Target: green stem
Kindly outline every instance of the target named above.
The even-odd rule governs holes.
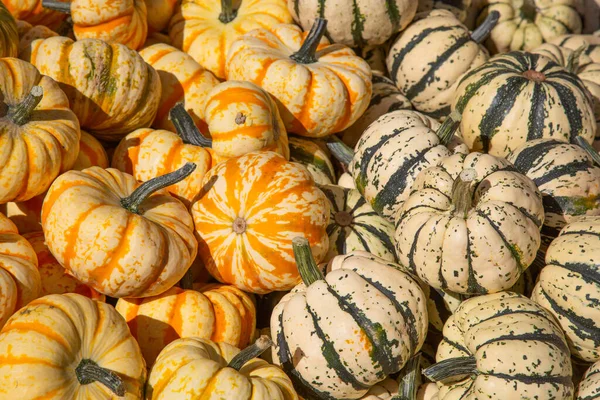
[[[451,141],[454,136],[456,131],[461,123],[462,117],[461,113],[457,110],[454,110],[445,120],[435,133],[439,137],[440,143],[447,146]]]
[[[143,183],[129,196],[121,199],[121,204],[124,208],[133,213],[139,214],[139,208],[142,202],[146,200],[149,196],[159,190],[177,183],[188,177],[196,168],[196,164],[194,163],[188,162],[181,168],[173,172],[149,180]]]
[[[237,17],[237,13],[238,11],[233,9],[232,0],[221,0],[221,12],[219,16],[219,20],[223,23],[226,24],[232,21]]]
[[[257,339],[255,343],[249,346],[236,355],[230,362],[227,366],[238,371],[249,361],[254,358],[258,357],[265,351],[273,345],[273,343],[269,337],[264,335]]]
[[[579,64],[580,58],[582,54],[586,49],[588,46],[587,44],[581,46],[577,49],[575,50],[568,56],[566,68],[570,73],[576,74],[576,73],[579,68]]]
[[[308,240],[303,237],[295,237],[292,241],[293,250],[298,270],[303,281],[307,287],[317,281],[324,279],[322,272],[319,269],[313,256]]]
[[[429,379],[434,382],[449,382],[461,379],[465,376],[475,374],[477,373],[477,364],[474,356],[468,356],[466,357],[459,357],[447,359],[436,363],[423,370],[423,374]]]
[[[299,50],[290,56],[291,59],[299,63],[306,64],[315,63],[317,60],[316,55],[316,51],[321,39],[325,32],[327,25],[327,19],[317,18],[314,22],[307,36]]]
[[[460,174],[454,181],[452,191],[452,202],[454,206],[455,213],[462,217],[466,218],[472,206],[473,198],[475,187],[473,184],[477,177],[477,172],[471,168],[463,170]]]
[[[58,0],[43,0],[42,3],[42,7],[45,8],[56,11],[61,13],[70,14],[71,10],[71,3],[69,2],[62,2]]]
[[[392,400],[412,400],[416,399],[417,392],[420,385],[421,377],[421,353],[419,353],[412,357],[400,372],[399,386],[398,395],[392,398]]]
[[[342,141],[335,135],[332,135],[327,138],[326,145],[332,154],[338,161],[347,166],[351,163],[354,156],[354,151]]]
[[[76,377],[81,385],[87,385],[96,382],[98,382],[104,385],[116,395],[121,397],[125,395],[125,388],[122,380],[117,374],[110,370],[101,367],[95,362],[89,359],[82,359],[78,366],[75,368]]]
[[[207,148],[212,148],[212,140],[205,137],[196,126],[193,119],[187,111],[182,103],[178,103],[170,110],[169,117],[175,128],[178,134],[182,139],[184,143]]]
[[[39,104],[43,97],[43,88],[40,86],[34,86],[29,93],[22,102],[10,108],[8,113],[8,117],[11,121],[17,125],[21,126],[29,122],[31,115],[33,111]]]
[[[600,154],[594,149],[592,145],[587,142],[583,137],[579,136],[577,136],[575,140],[579,146],[583,148],[586,152],[592,159],[594,163],[598,166],[600,166]]]
[[[487,37],[491,31],[497,24],[500,16],[499,12],[495,10],[488,14],[488,15],[481,25],[471,33],[471,40],[472,40],[478,43],[482,43]]]

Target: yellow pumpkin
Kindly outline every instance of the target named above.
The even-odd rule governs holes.
[[[18,45],[19,35],[17,25],[14,17],[2,2],[0,0],[0,57],[16,57],[18,53],[17,43]]]
[[[58,36],[58,33],[43,25],[39,25],[33,26],[27,22],[18,20],[17,25],[19,35],[18,50],[18,58],[25,60],[29,59],[31,52],[31,43],[37,39],[45,39],[51,37]]]
[[[280,112],[288,132],[311,137],[322,137],[344,130],[355,122],[368,107],[372,93],[371,70],[367,62],[358,56],[348,47],[337,44],[331,46],[323,36],[328,21],[318,18],[309,33],[303,33],[298,26],[290,24],[281,24],[269,31],[265,29],[257,29],[241,37],[232,44],[227,59],[227,79],[250,81],[260,86],[276,98],[280,107]]]
[[[93,166],[97,166],[103,168],[109,168],[109,163],[108,156],[104,148],[100,142],[87,132],[81,130],[81,136],[79,144],[80,150],[75,163],[72,168],[72,169],[80,171]]]
[[[15,19],[25,21],[33,26],[40,25],[46,26],[53,30],[58,28],[67,16],[66,14],[48,9],[42,6],[42,0],[1,0],[14,17]],[[65,3],[67,3],[71,0],[61,0]]]

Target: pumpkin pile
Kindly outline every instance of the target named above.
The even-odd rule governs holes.
[[[459,400],[600,400],[600,0],[331,0],[0,0],[0,399],[47,400]]]

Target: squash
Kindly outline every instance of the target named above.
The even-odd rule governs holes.
[[[278,25],[271,30],[259,29],[250,32],[233,42],[227,57],[227,80],[244,80],[252,82],[263,88],[277,99],[281,115],[288,132],[310,137],[323,137],[344,130],[355,122],[367,108],[372,94],[371,71],[366,61],[357,56],[350,48],[336,44],[331,46],[324,36],[327,21],[319,18],[309,33],[303,33],[298,26],[289,24]]]
[[[583,46],[584,48],[583,53],[596,63],[600,63],[600,35],[578,35],[572,34],[570,35],[565,35],[554,38],[548,43],[575,51],[579,49]]]
[[[49,399],[84,399],[107,400],[119,398],[130,400],[141,399],[146,377],[146,367],[139,348],[122,317],[108,304],[92,300],[79,294],[51,294],[35,300],[15,314],[0,331],[0,397],[4,398]]]
[[[170,21],[169,30],[169,35],[174,46],[189,54],[200,64],[220,79],[226,78],[226,58],[232,44],[237,38],[246,33],[259,28],[269,29],[278,24],[292,22],[292,18],[286,6],[285,0],[263,0],[259,1],[243,0],[234,3],[233,0],[183,0],[179,9]]]
[[[473,151],[481,151],[494,155],[504,157],[527,141],[542,138],[552,138],[565,142],[573,142],[577,136],[583,137],[588,143],[592,143],[596,128],[591,99],[581,80],[561,66],[540,55],[523,52],[512,52],[494,57],[484,64],[466,74],[459,83],[452,109],[462,113],[461,130],[465,143]]]
[[[144,0],[72,0],[68,3],[61,0],[41,0],[44,8],[70,14],[73,24],[73,32],[77,40],[88,39],[99,39],[109,43],[122,44],[132,49],[136,50],[142,46],[146,39],[148,29],[146,4]]]
[[[43,25],[38,25],[34,26],[24,21],[17,21],[17,26],[19,34],[18,51],[18,58],[25,60],[30,59],[31,49],[31,43],[37,39],[45,39],[51,37],[58,36],[58,33]]]
[[[144,0],[147,10],[147,23],[149,36],[154,33],[162,32],[166,32],[171,19],[175,13],[176,9],[180,2],[179,0]]]
[[[541,194],[532,180],[518,172],[506,160],[477,152],[466,155],[457,154],[442,160],[439,166],[428,168],[419,175],[412,186],[410,195],[398,212],[396,222],[396,247],[400,263],[407,267],[433,288],[471,295],[492,293],[508,289],[516,283],[520,276],[533,262],[541,242],[540,232],[544,219],[544,211]]]
[[[393,239],[394,233],[394,225],[377,214],[356,189],[348,189],[333,185],[324,185],[319,187],[327,197],[331,205],[329,223],[327,230],[329,237],[329,251],[325,258],[326,262],[337,255],[347,254],[355,251],[365,251],[392,263],[397,261]]]
[[[160,354],[150,373],[146,388],[146,400],[176,400],[229,398],[239,400],[299,400],[290,380],[281,369],[261,359],[255,358],[265,351],[273,343],[264,335],[251,346],[240,352],[237,348],[225,343],[215,343],[209,340],[198,338],[183,338],[170,343]]]
[[[489,14],[495,11],[500,13],[499,22],[493,30],[486,44],[489,50],[494,54],[519,50],[529,51],[554,38],[569,33],[580,33],[582,29],[582,21],[576,9],[579,0],[564,0],[559,2],[540,0],[482,0],[477,2],[477,7],[480,13],[477,18],[477,25],[481,24]]]
[[[209,285],[199,291],[182,289],[174,287],[159,295],[140,299],[119,299],[115,309],[125,318],[132,334],[138,342],[147,365],[153,365],[157,357],[164,347],[175,340],[184,337],[194,337],[227,343],[242,349],[248,346],[254,338],[256,327],[256,309],[252,298],[247,294],[231,286],[223,285]]]
[[[583,379],[579,385],[577,392],[576,400],[590,400],[597,399],[600,395],[600,362],[597,362],[591,366],[586,372]]]
[[[93,166],[97,166],[103,168],[109,168],[109,163],[108,156],[104,148],[100,142],[87,132],[81,130],[81,136],[79,144],[79,153],[74,165],[73,165],[72,169],[81,171],[82,170]]]
[[[298,237],[293,240],[296,261],[304,283],[283,298],[273,311],[270,324],[275,343],[272,350],[273,358],[291,378],[297,391],[302,397],[310,399],[357,399],[366,394],[370,387],[385,379],[387,375],[397,372],[419,351],[424,342],[427,329],[426,299],[417,281],[399,267],[364,252],[335,257],[328,265],[328,273],[324,279],[312,256],[306,238]]]
[[[219,82],[212,73],[206,70],[189,55],[167,44],[155,44],[140,51],[140,54],[148,64],[157,70],[160,78],[162,91],[157,114],[152,125],[155,129],[176,130],[169,117],[170,110],[179,102],[183,102],[186,110],[190,113],[199,129],[204,133],[208,132],[205,120],[205,106],[208,94]]]
[[[3,4],[14,17],[17,20],[26,22],[32,25],[32,26],[43,25],[53,30],[58,29],[67,17],[66,14],[48,9],[42,6],[42,0],[2,0]],[[70,0],[63,0],[66,3]]]
[[[40,74],[34,66],[24,61],[13,58],[0,59],[0,93],[6,106],[0,113],[0,146],[3,150],[0,165],[0,178],[2,182],[2,189],[0,193],[0,203],[28,200],[46,191],[54,179],[62,172],[72,168],[79,151],[80,128],[76,116],[69,108],[68,99],[55,81],[46,76]]]
[[[465,23],[467,19],[472,2],[472,0],[418,0],[418,6],[417,13],[419,14],[430,11],[436,9],[441,9],[448,10],[453,13],[460,22]]]
[[[354,189],[357,187],[356,186],[352,177],[348,172],[341,174],[339,179],[338,180],[337,185],[341,187],[350,189]]]
[[[485,63],[490,56],[481,44],[498,21],[498,12],[490,13],[488,18],[476,31],[470,32],[449,10],[434,10],[420,16],[419,20],[410,25],[394,40],[387,57],[387,64],[390,75],[402,94],[408,98],[416,110],[437,119],[444,118],[449,114],[456,89],[461,78],[469,71]]]
[[[289,136],[290,160],[303,165],[308,171],[315,182],[320,185],[333,184],[336,176],[334,167],[330,158],[331,155],[325,144],[317,140],[313,140],[297,136]]]
[[[30,61],[44,74],[56,80],[69,99],[70,105],[80,122],[81,126],[96,137],[107,141],[116,141],[137,128],[150,126],[158,109],[161,90],[160,80],[157,72],[143,60],[138,53],[120,44],[110,44],[94,39],[87,39],[76,41],[64,37],[54,37],[43,40],[33,41]],[[104,90],[97,89],[101,81]]]
[[[195,166],[191,162],[175,172],[139,184],[134,177],[116,170],[93,167],[80,171],[68,171],[54,181],[43,203],[41,220],[47,246],[57,260],[62,265],[76,278],[99,292],[112,297],[146,297],[156,295],[166,291],[182,278],[196,256],[197,243],[193,235],[193,222],[185,206],[162,189],[190,175]]]
[[[549,312],[531,300],[521,295],[509,291],[471,298],[463,302],[444,325],[444,338],[437,351],[437,363],[424,370],[425,376],[438,383],[440,400],[476,398],[503,399],[545,399],[568,400],[573,398],[573,384],[571,380],[571,365],[569,351],[562,331]]]
[[[598,249],[598,240],[600,232],[600,217],[590,217],[586,216],[577,218],[562,229],[559,236],[550,245],[546,253],[546,266],[542,269],[531,298],[550,311],[557,319],[565,332],[572,355],[587,362],[595,362],[600,360],[600,311],[596,300],[600,295],[600,284],[597,279],[598,264],[595,260]]]
[[[456,310],[461,303],[467,296],[433,288],[425,284],[421,286],[427,298],[427,309],[429,324],[426,342],[436,348],[443,337],[442,333],[444,324],[448,319]],[[435,359],[435,350],[433,353],[433,362]]]
[[[16,21],[4,4],[0,0],[0,58],[9,57],[16,57],[18,53],[18,49],[17,45],[19,40],[19,35]]]
[[[205,189],[191,208],[199,244],[199,255],[211,275],[221,282],[231,284],[245,291],[262,294],[275,290],[284,291],[292,288],[301,280],[292,253],[292,238],[299,235],[307,236],[317,260],[322,260],[328,251],[329,245],[326,229],[329,222],[329,205],[325,196],[315,185],[307,170],[302,166],[286,161],[284,157],[273,152],[253,152],[240,157],[227,160],[210,170],[204,178]]]
[[[0,256],[2,260],[0,267],[0,328],[4,325],[11,315],[34,299],[39,297],[41,289],[41,279],[37,268],[38,262],[35,252],[30,243],[20,235],[15,225],[4,215],[0,213]]]

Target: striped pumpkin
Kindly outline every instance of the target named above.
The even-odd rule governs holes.
[[[419,13],[428,12],[435,9],[442,9],[451,11],[456,17],[460,22],[464,23],[467,19],[468,14],[471,6],[472,0],[418,0],[418,7],[417,12]]]
[[[37,40],[33,42],[30,62],[36,66],[42,74],[50,76],[58,82],[69,99],[70,105],[79,120],[82,127],[98,138],[110,141],[116,141],[137,128],[150,126],[158,109],[161,90],[159,75],[153,68],[146,63],[138,53],[121,44],[108,44],[100,40],[86,39],[75,42],[67,37],[53,37],[43,40]],[[97,82],[105,82],[105,90],[98,90]]]
[[[191,55],[197,62],[210,71],[219,79],[226,79],[226,57],[234,41],[242,35],[255,29],[269,29],[280,23],[292,23],[292,18],[286,6],[285,0],[263,0],[259,1],[243,0],[234,3],[233,0],[183,0],[180,7],[171,20],[169,28],[169,35],[174,46]]]
[[[329,251],[324,260],[329,260],[338,255],[350,253],[356,251],[364,251],[391,262],[397,261],[393,239],[394,233],[394,225],[377,214],[356,189],[348,189],[335,185],[325,185],[319,187],[327,197],[331,205],[329,223],[327,230],[329,237]]]
[[[566,334],[571,352],[574,356],[587,362],[595,362],[600,360],[600,311],[597,300],[600,296],[600,282],[598,278],[598,264],[596,255],[600,242],[600,217],[581,217],[567,225],[562,229],[559,236],[550,245],[546,254],[546,265],[542,270],[532,296],[533,300],[549,310],[558,320]]]
[[[322,146],[321,142],[297,136],[289,136],[290,160],[303,165],[308,171],[315,182],[320,185],[334,184],[336,175],[333,164],[330,159],[330,153],[326,146]]]
[[[66,18],[66,14],[48,9],[42,6],[42,0],[2,0],[3,5],[8,9],[15,19],[25,21],[33,26],[40,25],[46,26],[53,30],[58,28]],[[68,4],[69,0],[65,0],[63,2]]]
[[[481,151],[503,157],[529,140],[549,137],[566,142],[573,142],[577,136],[583,137],[588,143],[592,143],[596,128],[591,99],[581,80],[565,69],[547,58],[534,54],[522,52],[512,52],[494,57],[481,66],[472,70],[463,77],[456,91],[456,95],[452,108],[462,113],[461,131],[465,142],[472,151]]]
[[[456,310],[461,303],[467,296],[462,295],[438,289],[433,288],[426,284],[421,285],[421,286],[427,298],[427,308],[429,324],[428,328],[427,343],[437,347],[439,343],[443,338],[442,334],[444,325],[447,320]]]
[[[492,399],[543,399],[566,400],[572,399],[574,390],[571,378],[571,365],[569,351],[562,331],[549,312],[524,296],[509,291],[472,298],[463,302],[444,325],[444,338],[437,350],[437,363],[423,371],[428,378],[438,382],[439,400],[487,398]]]
[[[81,171],[92,166],[97,166],[103,168],[109,168],[109,163],[108,156],[104,148],[100,142],[87,132],[81,130],[81,136],[79,144],[79,153],[74,165],[73,165],[72,169]]]
[[[592,365],[586,372],[583,379],[579,385],[576,400],[592,400],[600,398],[600,361]]]
[[[548,42],[552,44],[573,50],[577,50],[584,46],[583,54],[587,55],[594,63],[600,63],[600,35],[597,34],[593,35],[576,35],[566,35],[557,37]]]
[[[310,137],[323,137],[344,130],[355,122],[367,108],[372,94],[371,71],[366,61],[357,56],[350,48],[339,44],[331,45],[323,36],[328,21],[319,18],[311,31],[304,34],[298,26],[291,24],[280,24],[269,31],[265,29],[258,29],[242,36],[232,44],[227,59],[227,79],[250,81],[260,86],[276,98],[280,107],[280,112],[288,132]]]
[[[329,222],[329,205],[325,196],[314,184],[306,169],[273,152],[255,152],[229,160],[214,167],[205,177],[206,190],[191,207],[199,243],[199,254],[209,272],[220,282],[232,284],[245,291],[261,294],[276,290],[283,291],[293,288],[300,280],[292,251],[292,238],[299,235],[305,236],[309,239],[316,258],[322,261],[328,250],[328,238],[326,228]]]
[[[411,185],[420,171],[436,164],[454,151],[466,153],[467,147],[452,139],[457,124],[451,118],[441,129],[439,123],[433,119],[417,112],[406,110],[399,110],[383,115],[371,124],[357,143],[353,159],[348,168],[355,181],[357,188],[377,213],[392,223],[403,202],[408,197]]]
[[[58,34],[44,25],[39,25],[33,26],[24,21],[17,21],[17,25],[19,33],[18,52],[18,58],[26,60],[30,58],[32,42],[37,39],[45,39],[51,37],[58,36]]]
[[[541,195],[534,183],[527,177],[515,171],[513,166],[503,159],[480,153],[471,153],[467,155],[457,154],[443,160],[440,165],[429,168],[419,175],[412,186],[411,194],[397,214],[396,225],[396,241],[397,251],[401,264],[406,266],[428,284],[437,289],[449,290],[455,293],[472,295],[498,292],[511,288],[534,260],[540,245],[540,229],[544,220],[544,211]]]

